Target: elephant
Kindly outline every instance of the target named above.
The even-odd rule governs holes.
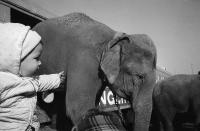
[[[33,28],[42,38],[41,43],[43,43],[43,51],[41,57],[42,64],[40,68],[40,73],[52,73],[64,70],[66,76],[65,85],[66,92],[65,97],[66,115],[70,117],[75,126],[88,110],[97,107],[102,93],[106,86],[110,88],[112,92],[118,96],[129,100],[134,111],[134,131],[147,131],[149,127],[149,123],[152,109],[152,99],[153,87],[156,77],[156,70],[157,52],[153,41],[147,34],[135,34],[129,35],[125,33],[116,31],[106,25],[95,20],[83,13],[78,12],[74,12],[66,15],[45,20],[39,23]]]
[[[169,131],[173,131],[176,124],[174,124],[176,116],[179,114],[180,118],[181,117],[180,113],[183,115],[188,115],[186,114],[190,113],[190,117],[192,117],[195,122],[196,127],[199,126],[200,122],[200,75],[196,74],[176,74],[157,83],[155,85],[153,92],[153,103],[157,117],[157,123],[157,128],[158,126],[162,129],[160,130]],[[189,119],[188,116],[187,119]]]

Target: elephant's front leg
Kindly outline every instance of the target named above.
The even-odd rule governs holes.
[[[90,109],[95,108],[95,102],[97,93],[101,87],[102,83],[101,80],[98,75],[98,66],[99,64],[87,53],[89,52],[82,52],[82,53],[74,58],[72,63],[70,63],[68,70],[67,77],[67,81],[66,100],[66,110],[67,114],[72,120],[74,124],[78,124],[77,123],[84,114]]]
[[[148,131],[149,129],[150,122],[152,110],[152,88],[151,90],[143,92],[142,90],[138,95],[134,111],[135,113],[134,127],[134,131]]]

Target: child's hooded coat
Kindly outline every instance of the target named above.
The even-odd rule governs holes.
[[[52,89],[58,88],[60,83],[60,78],[59,74],[46,75],[42,75],[38,77],[38,79],[29,78],[23,77],[19,77],[20,71],[20,61],[24,58],[37,46],[40,41],[41,37],[35,32],[30,30],[30,27],[15,23],[6,23],[4,24],[0,23],[0,82],[0,131],[10,130],[17,131],[25,131],[29,124],[30,125],[34,126],[33,115],[37,101],[36,92],[41,91],[46,91]]]

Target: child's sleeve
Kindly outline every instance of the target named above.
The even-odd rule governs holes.
[[[41,75],[36,79],[26,77],[28,78],[26,78],[20,79],[16,77],[13,78],[13,75],[8,74],[4,73],[0,73],[0,102],[14,96],[25,94],[23,95],[27,94],[26,95],[35,93],[39,91],[45,91],[55,89],[59,87],[60,83],[60,75],[58,74],[45,75]]]
[[[49,75],[41,75],[36,78],[36,80],[38,83],[38,87],[37,92],[41,92],[50,90],[58,88],[61,82],[60,78],[60,74],[51,74]]]

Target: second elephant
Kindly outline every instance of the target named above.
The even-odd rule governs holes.
[[[153,98],[156,115],[161,119],[157,119],[162,123],[164,130],[165,131],[173,131],[175,126],[173,123],[174,118],[177,113],[185,113],[190,109],[191,112],[195,114],[194,116],[195,125],[199,125],[200,123],[200,75],[187,75],[182,74],[178,75],[175,75],[168,78],[157,83],[154,89],[153,94]],[[155,126],[159,126],[161,125],[157,125]]]

